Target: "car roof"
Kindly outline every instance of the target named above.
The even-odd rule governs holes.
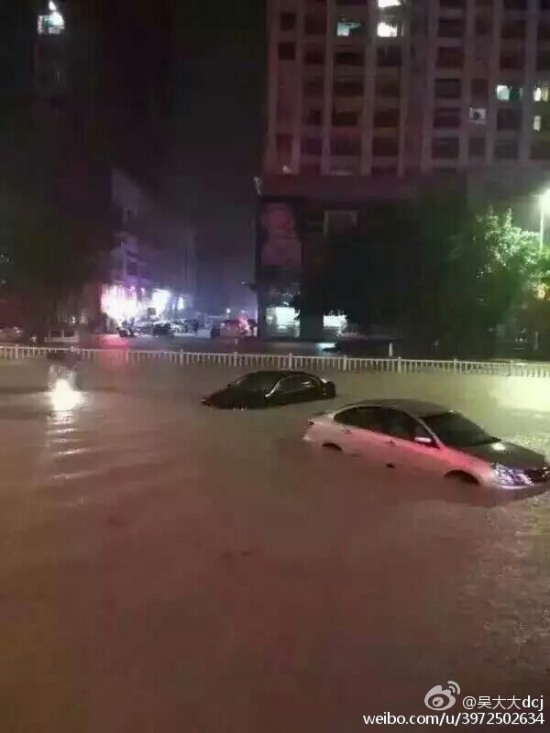
[[[452,410],[436,403],[425,401],[403,398],[398,398],[394,399],[389,398],[385,399],[363,400],[362,401],[347,405],[339,410],[348,409],[355,407],[381,407],[400,410],[409,414],[415,417],[421,418],[433,415],[451,412]]]
[[[258,371],[250,372],[241,376],[262,375],[271,377],[274,379],[279,379],[290,376],[301,376],[314,377],[316,376],[303,371],[287,370],[260,370]]]

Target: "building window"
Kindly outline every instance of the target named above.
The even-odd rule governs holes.
[[[440,0],[440,7],[443,9],[464,9],[467,0]]]
[[[363,52],[337,52],[335,55],[335,61],[336,65],[359,67],[362,67],[364,62]]]
[[[501,29],[501,34],[503,39],[521,40],[525,37],[526,24],[524,19],[518,19],[520,20],[503,21]]]
[[[321,17],[313,16],[306,16],[304,23],[304,30],[306,34],[311,35],[324,35],[326,32],[326,23],[325,18]]]
[[[357,111],[339,111],[341,112],[335,110],[333,113],[332,122],[333,126],[338,127],[355,127],[359,125],[360,113]]]
[[[521,101],[523,92],[523,88],[518,85],[497,85],[495,92],[497,100],[505,102],[517,102]]]
[[[492,26],[490,17],[486,16],[478,16],[475,20],[475,33],[477,37],[481,38],[485,38],[491,34]]]
[[[334,94],[337,96],[348,97],[361,96],[363,92],[363,83],[362,79],[343,79],[334,81]]]
[[[374,112],[374,128],[396,128],[399,124],[399,113],[398,109],[381,109]]]
[[[462,67],[464,58],[462,49],[452,47],[440,46],[437,51],[437,66],[444,68],[452,68],[454,69]]]
[[[43,14],[38,16],[37,28],[39,35],[60,35],[65,29],[65,22],[63,17],[58,8],[56,3],[51,0],[48,4],[48,14]]]
[[[351,157],[359,155],[361,150],[361,143],[359,139],[348,138],[344,137],[345,138],[332,138],[330,144],[330,151],[332,156]]]
[[[452,109],[443,108],[435,110],[433,120],[433,128],[449,128],[456,129],[460,127],[460,109]]]
[[[514,52],[510,51],[501,54],[500,61],[500,65],[501,69],[510,70],[522,70],[524,66],[525,60],[523,51],[518,51]]]
[[[461,95],[461,79],[435,79],[435,97],[443,99],[459,99]]]
[[[465,22],[463,18],[450,19],[448,18],[440,18],[439,22],[438,35],[441,38],[463,38],[465,29]]]
[[[487,112],[486,108],[482,107],[470,107],[469,112],[469,119],[470,123],[480,125],[485,125],[487,120]]]
[[[469,141],[469,156],[473,158],[483,158],[485,155],[486,143],[485,138],[481,137],[472,137]]]
[[[511,87],[504,85],[497,85],[496,90],[496,98],[500,101],[510,101],[510,95]]]
[[[337,37],[347,37],[364,35],[366,27],[364,22],[353,20],[349,20],[342,18],[337,22],[336,29]]]
[[[521,113],[519,109],[506,108],[502,108],[497,111],[497,129],[502,130],[519,130],[521,127]]]
[[[325,58],[324,48],[320,47],[318,48],[310,48],[306,49],[304,56],[304,62],[308,65],[323,65]]]
[[[296,14],[292,12],[282,12],[280,15],[280,27],[282,31],[293,31],[296,27]]]
[[[304,85],[304,94],[310,97],[323,96],[324,90],[324,78],[316,78],[314,79],[306,79]]]
[[[397,138],[388,138],[384,137],[378,138],[374,137],[372,145],[372,153],[374,157],[394,157],[398,155],[399,144]]]
[[[401,23],[397,21],[388,19],[388,21],[382,21],[377,24],[377,36],[383,38],[392,38],[400,36],[402,31]]]
[[[318,109],[308,109],[304,111],[303,118],[305,124],[311,126],[320,126],[322,123],[322,110]]]
[[[547,114],[534,115],[532,123],[532,129],[537,132],[541,131],[546,132],[550,129],[550,116]]]
[[[519,152],[519,141],[512,139],[513,140],[504,139],[502,140],[497,140],[495,143],[494,155],[496,160],[514,160],[518,158]]]
[[[504,7],[506,10],[519,11],[525,11],[527,4],[527,0],[504,0]]]
[[[550,102],[550,86],[548,83],[544,83],[539,86],[535,87],[533,93],[533,100],[536,102]]]
[[[450,138],[436,138],[432,140],[432,157],[436,159],[457,159],[459,156],[459,139],[455,137]]]
[[[396,67],[400,66],[402,57],[400,47],[391,45],[393,46],[385,46],[377,48],[377,65],[380,67]]]
[[[398,79],[376,78],[375,92],[376,98],[398,98],[400,95],[400,84]]]
[[[540,22],[538,28],[538,41],[550,41],[550,23],[546,21],[547,22]],[[550,10],[550,5],[546,9]]]
[[[488,79],[473,79],[471,88],[472,96],[477,97],[486,97],[488,93]]]
[[[321,155],[322,151],[322,140],[317,138],[304,138],[301,143],[301,152],[306,155]]]
[[[539,50],[537,58],[537,71],[548,71],[550,68],[550,52],[546,50]]]
[[[280,43],[278,47],[278,59],[288,61],[295,59],[296,47],[294,43],[290,42],[286,42],[284,43]]]
[[[550,140],[536,140],[532,146],[530,155],[531,159],[540,160],[550,160]]]

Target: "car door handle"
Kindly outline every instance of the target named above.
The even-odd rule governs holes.
[[[390,440],[386,441],[386,444],[390,446],[395,447],[396,444],[395,443],[393,440]]]

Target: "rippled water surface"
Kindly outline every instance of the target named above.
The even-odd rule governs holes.
[[[235,377],[232,371],[150,365],[132,368],[116,363],[84,368],[81,404],[56,406],[43,391],[44,367],[38,364],[0,365],[0,548],[0,730],[21,733],[213,732],[354,731],[363,728],[362,715],[387,711],[407,714],[424,713],[423,699],[427,689],[454,679],[468,695],[550,694],[550,498],[544,495],[491,503],[471,490],[411,482],[406,476],[376,472],[360,461],[313,451],[300,441],[308,415],[324,406],[299,406],[264,412],[215,412],[199,405],[201,395]],[[550,453],[550,383],[544,380],[358,374],[335,376],[343,402],[366,396],[411,396],[438,400],[467,412],[493,432]]]

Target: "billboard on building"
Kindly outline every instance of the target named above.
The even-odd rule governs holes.
[[[259,263],[261,268],[279,268],[296,272],[301,271],[302,261],[302,248],[301,225],[298,206],[297,202],[286,200],[267,200],[260,203],[259,230]]]

